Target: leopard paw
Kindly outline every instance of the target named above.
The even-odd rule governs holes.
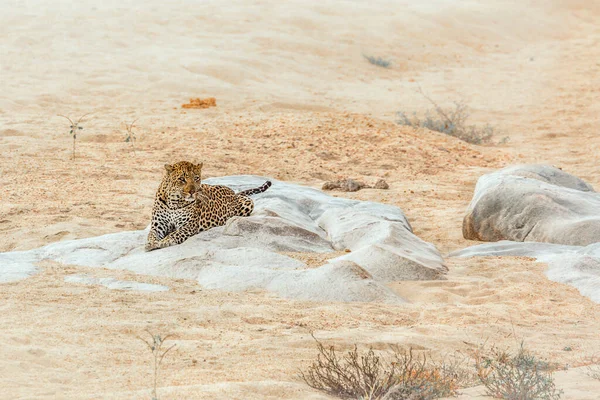
[[[155,242],[147,242],[145,246],[145,251],[151,251],[157,249],[158,247]]]

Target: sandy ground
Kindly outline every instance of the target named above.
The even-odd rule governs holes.
[[[435,244],[443,253],[473,244],[461,238],[461,221],[478,176],[488,171],[519,162],[545,162],[557,165],[600,188],[595,155],[600,151],[597,123],[600,107],[600,5],[593,1],[383,1],[262,2],[120,1],[41,2],[5,0],[0,7],[0,233],[0,251],[25,250],[56,241],[146,227],[164,163],[187,159],[205,162],[205,177],[250,173],[317,187],[330,178],[350,177],[372,183],[384,177],[391,190],[365,190],[343,196],[398,205],[405,211],[417,235]],[[450,260],[447,281],[394,283],[390,286],[411,303],[403,306],[318,303],[283,300],[261,292],[230,293],[203,289],[194,282],[44,263],[42,273],[25,281],[0,285],[0,392],[3,398],[118,399],[150,398],[151,356],[138,337],[147,329],[171,336],[176,347],[165,359],[160,380],[160,399],[328,398],[307,388],[296,375],[317,354],[310,334],[345,349],[355,343],[383,350],[394,343],[443,354],[459,351],[468,353],[484,342],[514,348],[521,338],[535,352],[566,367],[578,366],[600,351],[600,306],[579,295],[574,288],[546,280],[543,265],[521,258]],[[507,144],[484,147],[469,145],[438,133],[401,127],[393,123],[396,111],[421,112],[430,106],[417,90],[419,86],[444,106],[461,99],[471,106],[472,122],[498,127],[497,140],[510,136]],[[65,274],[81,273],[170,286],[169,292],[126,292],[63,282]],[[556,376],[568,399],[596,398],[600,385],[574,368]],[[78,138],[77,157],[73,161],[67,123],[57,113],[75,117],[91,111]],[[217,97],[217,107],[203,110],[182,110],[189,97]],[[139,117],[135,154],[125,139],[124,123]],[[377,68],[365,61],[363,53],[390,58],[392,69]],[[312,264],[319,261],[310,255],[296,255]]]

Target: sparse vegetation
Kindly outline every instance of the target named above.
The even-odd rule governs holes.
[[[77,133],[78,131],[83,129],[83,128],[80,124],[84,117],[90,114],[91,113],[88,113],[83,115],[75,122],[68,117],[60,114],[57,116],[67,119],[70,123],[70,133],[73,139],[73,141],[72,158],[75,159],[76,149],[76,145]]]
[[[137,139],[135,131],[133,130],[135,122],[139,119],[135,119],[129,124],[126,123],[126,133],[125,142],[127,143],[131,143],[134,154],[134,156],[136,152],[135,149],[135,143]]]
[[[151,352],[153,357],[153,381],[152,400],[158,400],[157,390],[158,378],[161,364],[164,358],[169,351],[175,347],[175,344],[165,349],[163,348],[164,342],[171,336],[169,335],[162,337],[160,335],[156,335],[147,330],[146,332],[151,336],[151,340],[147,340],[143,338],[139,337],[140,341],[141,340],[147,345]]]
[[[397,112],[397,124],[409,126],[416,128],[423,128],[447,134],[469,143],[476,144],[483,144],[490,143],[495,133],[494,127],[487,125],[480,127],[467,124],[469,113],[468,106],[462,102],[455,102],[454,108],[448,109],[442,108],[419,88],[419,92],[433,105],[434,109],[426,112],[423,118],[418,117],[415,112],[412,117],[407,116],[404,112]],[[504,142],[509,138],[504,138]]]
[[[333,346],[326,347],[317,340],[318,357],[300,376],[306,384],[313,388],[344,399],[381,400],[427,400],[454,395],[461,384],[465,381],[468,374],[460,369],[462,362],[452,363],[446,362],[434,363],[424,355],[415,355],[412,349],[406,350],[395,348],[385,356],[377,354],[372,348],[361,353],[356,346],[344,355],[339,355]]]
[[[381,67],[386,68],[390,68],[391,66],[391,61],[384,59],[380,57],[369,56],[363,54],[364,58],[365,58],[372,64]]]
[[[585,373],[590,377],[596,380],[600,380],[600,357],[598,356],[593,356],[590,361],[590,365],[587,365]]]
[[[477,376],[486,389],[488,395],[496,398],[508,400],[556,400],[561,398],[562,392],[556,389],[552,375],[552,366],[547,362],[539,359],[525,348],[522,342],[516,354],[511,354],[493,347],[484,354],[480,353],[476,355]]]

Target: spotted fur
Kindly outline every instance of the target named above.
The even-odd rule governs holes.
[[[236,194],[233,190],[225,186],[218,186],[201,184],[201,173],[202,163],[196,164],[183,161],[172,165],[165,165],[166,172],[156,194],[152,215],[152,221],[145,249],[149,251],[182,243],[190,237],[202,231],[218,226],[224,225],[228,219],[234,216],[248,216],[253,212],[254,204],[249,196],[266,191],[271,185],[270,181],[257,188],[246,190]]]

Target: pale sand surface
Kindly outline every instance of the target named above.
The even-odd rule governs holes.
[[[552,163],[600,188],[596,155],[600,150],[597,122],[600,111],[600,5],[593,1],[385,1],[257,2],[84,1],[76,2],[7,1],[0,4],[0,233],[0,251],[25,250],[56,241],[146,227],[163,163],[187,159],[203,160],[207,177],[250,173],[317,187],[329,178],[350,177],[372,183],[383,177],[390,185],[389,191],[367,190],[342,196],[397,205],[405,211],[417,235],[446,253],[475,243],[462,239],[461,222],[479,175],[510,164],[533,162]],[[405,305],[315,303],[283,300],[261,292],[231,293],[201,289],[195,282],[44,263],[42,274],[0,287],[0,393],[3,398],[128,399],[150,397],[150,354],[138,338],[146,328],[172,335],[177,347],[165,359],[161,379],[161,399],[328,398],[307,388],[297,377],[298,368],[306,366],[316,353],[310,330],[319,338],[345,349],[356,343],[382,349],[395,343],[441,354],[472,350],[485,341],[512,348],[522,338],[532,350],[562,365],[576,366],[600,350],[600,308],[571,287],[549,281],[543,274],[545,266],[524,258],[450,259],[447,281],[393,283],[391,287],[412,303]],[[444,106],[462,98],[471,106],[473,122],[494,124],[511,141],[496,147],[471,146],[438,133],[399,127],[393,123],[395,111],[419,112],[431,106],[417,92],[418,84]],[[165,285],[168,292],[121,291],[63,281],[70,274]],[[567,399],[589,398],[600,391],[600,384],[575,370],[556,375]],[[78,140],[78,158],[73,162],[67,124],[55,114],[80,115],[92,111]],[[124,123],[140,117],[136,155],[124,141]],[[181,110],[190,97],[217,97],[217,107],[204,110]],[[391,58],[392,69],[377,68],[364,60],[362,53]],[[321,261],[313,255],[296,255],[314,266]]]

